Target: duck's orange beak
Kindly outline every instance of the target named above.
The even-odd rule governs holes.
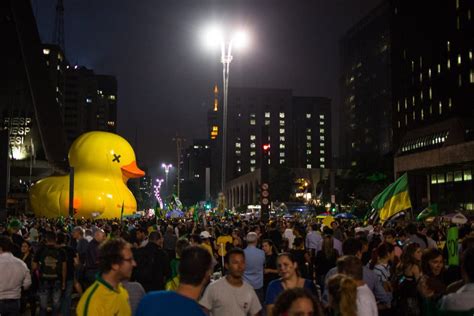
[[[121,168],[122,173],[124,177],[128,179],[133,178],[139,178],[144,176],[145,174],[145,172],[143,170],[139,169],[136,163],[136,161],[134,161],[129,164],[122,167]]]

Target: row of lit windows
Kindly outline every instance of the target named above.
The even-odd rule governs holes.
[[[440,116],[443,112],[443,105],[441,101],[439,101],[438,106],[438,113]],[[421,109],[420,112],[420,119],[424,121],[425,115],[424,109]],[[406,127],[408,124],[409,115],[405,114],[404,123]],[[412,120],[415,121],[416,121],[416,111],[413,111],[412,114]],[[429,114],[432,115],[433,115],[433,107],[431,104],[429,107]],[[399,119],[397,122],[398,128],[401,128],[401,122]],[[451,103],[449,103],[449,108],[451,108]]]
[[[436,174],[432,174],[431,177],[431,184],[440,184],[454,182],[468,181],[472,181],[472,171],[470,170],[465,170],[463,171],[457,171],[444,173]]]
[[[311,169],[312,168],[312,164],[307,164],[306,167],[307,169]],[[320,167],[321,168],[325,168],[325,164],[320,164],[319,168]]]
[[[449,132],[447,131],[443,131],[445,132],[442,132],[423,137],[408,141],[402,145],[401,150],[402,152],[406,152],[426,147],[440,144],[444,143],[447,139]]]

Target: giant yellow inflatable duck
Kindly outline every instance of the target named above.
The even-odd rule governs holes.
[[[137,167],[134,151],[128,142],[118,135],[106,132],[95,131],[84,134],[77,138],[71,146],[68,157],[70,166],[74,168],[74,190],[73,205],[76,218],[111,218],[120,217],[123,209],[123,215],[129,215],[134,213],[137,207],[135,198],[126,185],[128,179],[141,177],[146,174]],[[54,217],[69,215],[69,175],[63,176],[53,176],[40,180],[30,189],[30,201],[33,211],[37,216]]]

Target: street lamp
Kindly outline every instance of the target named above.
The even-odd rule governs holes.
[[[164,168],[165,172],[165,184],[166,186],[167,194],[169,193],[168,190],[168,175],[171,168],[173,167],[172,164],[170,164],[162,163],[161,167]]]
[[[232,48],[235,46],[241,47],[245,46],[248,42],[247,34],[243,31],[239,31],[230,36],[226,37],[221,30],[215,27],[211,27],[207,33],[207,43],[213,45],[219,44],[221,48],[221,62],[223,65],[223,108],[222,131],[222,149],[221,182],[221,191],[225,193],[226,172],[226,168],[227,126],[227,117],[228,95],[228,88],[230,64],[233,58],[232,53]]]

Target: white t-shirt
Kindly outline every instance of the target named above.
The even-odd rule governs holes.
[[[258,298],[252,286],[244,281],[242,286],[238,287],[232,286],[225,277],[210,284],[205,291],[199,303],[210,311],[210,316],[230,316],[253,315],[257,314],[262,308]]]
[[[366,284],[357,287],[357,316],[378,316],[377,304],[374,296],[372,292]]]

